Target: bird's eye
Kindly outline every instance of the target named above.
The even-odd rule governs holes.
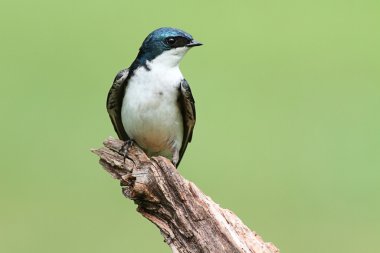
[[[172,37],[170,37],[166,39],[166,43],[171,46],[173,46],[176,42],[176,38]]]

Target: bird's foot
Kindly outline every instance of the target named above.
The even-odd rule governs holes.
[[[123,154],[124,162],[125,164],[125,160],[128,158],[129,159],[132,159],[128,156],[129,150],[133,145],[134,143],[134,141],[130,139],[126,141],[125,141],[121,147],[119,151],[119,152]]]

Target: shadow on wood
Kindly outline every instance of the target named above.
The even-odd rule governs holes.
[[[123,194],[128,198],[134,201],[138,206],[137,210],[146,218],[156,225],[160,230],[166,242],[171,248],[173,252],[190,253],[198,252],[223,253],[274,253],[279,251],[273,244],[264,242],[261,237],[247,227],[235,214],[228,210],[220,208],[211,198],[202,193],[196,185],[183,178],[167,158],[159,157],[148,158],[144,152],[135,145],[130,148],[128,157],[125,161],[120,150],[123,142],[109,137],[104,143],[104,147],[92,151],[100,157],[100,163],[114,178],[119,180],[121,185]]]

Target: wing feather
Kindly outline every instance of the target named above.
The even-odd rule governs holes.
[[[196,119],[195,102],[189,85],[187,81],[183,78],[180,85],[179,105],[181,109],[183,120],[184,131],[183,135],[183,139],[180,151],[179,152],[179,160],[177,166],[178,166],[181,160],[189,142],[191,142],[192,138],[193,130],[195,125]]]
[[[121,111],[125,89],[127,84],[126,80],[129,73],[129,69],[123,69],[117,74],[110,89],[107,97],[107,101],[106,105],[107,109],[109,115],[115,130],[119,138],[125,141],[130,139],[124,129],[121,118]]]

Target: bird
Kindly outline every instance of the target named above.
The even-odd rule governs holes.
[[[151,32],[144,40],[135,59],[129,67],[118,72],[108,93],[106,107],[114,128],[120,140],[125,141],[125,145],[129,147],[135,143],[145,151],[148,156],[163,156],[171,160],[172,164],[177,168],[183,156],[189,142],[191,142],[196,119],[195,102],[189,85],[180,70],[179,65],[184,56],[191,48],[204,45],[197,41],[188,33],[180,29],[168,27],[162,27]]]

